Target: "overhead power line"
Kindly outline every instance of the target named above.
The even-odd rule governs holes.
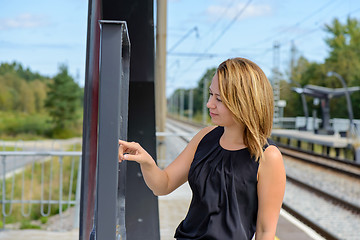
[[[213,47],[224,35],[237,20],[243,13],[250,4],[252,1],[253,0],[249,0],[239,12],[225,28],[223,28],[223,29],[216,39],[210,44],[208,48],[204,51],[205,53]]]
[[[213,32],[216,27],[220,22],[222,18],[224,18],[229,10],[233,8],[232,7],[236,0],[232,0],[229,5],[225,8],[223,10],[221,15],[215,20],[214,24],[210,27],[208,32],[201,37],[206,37],[208,34]]]
[[[190,69],[200,60],[205,57],[207,52],[218,42],[236,21],[243,13],[250,4],[252,1],[253,0],[249,0],[244,6],[236,15],[228,25],[223,28],[223,29],[216,39],[212,42],[211,43],[205,51],[194,60],[187,68],[184,72],[189,72]]]
[[[198,38],[199,36],[198,29],[195,25],[195,27],[191,29],[181,38],[166,52],[169,53],[170,53],[181,43],[194,31],[196,32],[196,37]]]
[[[337,2],[333,0],[331,0],[313,12],[306,16],[301,20],[297,22],[293,25],[287,28],[277,32],[275,34],[268,37],[252,45],[252,47],[254,46],[258,46],[259,44],[271,42],[271,40],[275,38],[276,36],[278,39],[279,35],[280,35],[285,33],[293,28],[298,26],[300,25],[307,20],[325,9],[335,2]]]
[[[229,29],[242,14],[246,9],[252,1],[253,0],[249,0],[244,6],[226,27],[221,32],[218,36],[208,47],[203,53],[204,54],[206,54],[220,39],[220,38],[224,36],[225,32],[229,30]],[[195,63],[199,60],[205,56],[200,56],[187,68],[186,72],[190,70]]]

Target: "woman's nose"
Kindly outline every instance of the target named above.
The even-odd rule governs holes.
[[[206,105],[208,109],[209,108],[210,109],[215,107],[214,102],[213,104],[212,96],[210,96]]]

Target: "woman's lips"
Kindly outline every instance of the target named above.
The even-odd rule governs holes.
[[[213,117],[219,115],[211,112],[210,112],[210,116]]]

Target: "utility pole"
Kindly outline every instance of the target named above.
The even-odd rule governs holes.
[[[189,91],[189,110],[188,108],[189,112],[189,121],[192,122],[193,118],[193,90],[192,87]]]
[[[180,119],[184,119],[184,89],[180,89]]]
[[[207,123],[207,117],[208,113],[206,103],[207,105],[208,93],[207,95],[208,91],[208,80],[205,76],[203,86],[203,100],[202,117],[202,122],[205,126]]]
[[[172,114],[173,101],[173,97],[172,95],[169,99],[169,103],[167,105],[167,112],[171,114]]]
[[[156,33],[156,51],[155,64],[155,97],[156,131],[159,132],[165,132],[166,118],[166,54],[167,22],[167,0],[157,0],[157,10]],[[163,162],[166,157],[166,151],[164,142],[166,137],[160,135],[157,139],[157,156],[158,162]]]
[[[173,115],[177,117],[178,117],[179,113],[179,94],[176,92],[174,92],[173,97],[174,98],[173,101]]]
[[[274,103],[274,127],[279,127],[280,110],[278,104],[278,103],[280,99],[280,84],[279,75],[280,55],[280,45],[278,42],[274,42],[274,46],[273,47],[274,51],[273,62],[274,65],[273,70],[273,83]]]
[[[156,126],[158,132],[165,132],[166,114],[166,45],[167,31],[166,33],[167,25],[167,0],[157,0],[157,11],[156,34],[156,47],[155,70],[155,86],[156,116]]]
[[[296,53],[296,49],[293,39],[291,42],[290,58],[291,59],[290,62],[290,76],[291,80],[293,80],[294,74],[295,58]]]
[[[291,46],[290,59],[291,59],[290,66],[290,81],[295,84],[298,86],[296,87],[302,88],[300,84],[294,79],[294,75],[295,75],[294,69],[296,58],[296,54],[297,50],[295,46],[294,41],[291,42]],[[309,122],[308,124],[309,119],[309,115],[308,111],[307,104],[305,96],[303,92],[300,93],[300,94],[302,102],[304,114],[305,116],[305,123],[304,130],[307,130],[308,128]]]
[[[177,97],[175,93],[173,93],[172,96],[172,115],[175,116],[176,116],[177,112],[177,104],[176,106],[177,102]]]

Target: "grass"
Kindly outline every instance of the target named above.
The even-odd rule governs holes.
[[[32,224],[30,220],[25,220],[21,221],[20,229],[41,229],[41,226],[34,224]]]
[[[9,112],[0,111],[0,139],[5,140],[38,140],[52,138],[60,138],[62,139],[74,137],[82,135],[82,117],[69,124],[66,127],[59,129],[54,128],[54,126],[51,122],[51,117],[46,113],[41,113],[29,114],[21,112]],[[79,109],[76,114],[82,116],[82,109]]]
[[[14,150],[18,151],[22,151],[23,149],[18,147],[10,146],[1,146],[0,144],[0,151],[16,151]]]
[[[79,162],[79,158],[67,157],[63,157],[62,162],[62,170],[63,187],[62,191],[60,189],[59,182],[61,177],[60,172],[61,165],[59,157],[48,157],[46,161],[31,163],[26,166],[23,171],[15,174],[7,178],[5,182],[6,186],[6,199],[13,197],[13,199],[20,200],[39,200],[43,197],[44,203],[48,200],[50,194],[52,200],[58,200],[61,192],[63,201],[67,201],[69,197],[69,191],[71,200],[75,200],[77,177]],[[27,203],[22,206],[19,203],[11,205],[9,203],[0,206],[0,220],[3,219],[3,209],[4,205],[6,213],[12,212],[5,219],[5,224],[16,223],[20,223],[20,229],[29,228],[42,228],[38,225],[36,226],[31,222],[34,220],[38,220],[43,224],[47,223],[48,217],[41,214],[41,208],[40,204],[32,204],[31,206]],[[43,209],[43,213],[50,216],[55,215],[59,213],[59,204],[44,204]],[[64,204],[62,207],[62,211],[64,211],[68,208],[68,204]],[[72,184],[70,187],[71,170],[73,168]],[[0,180],[0,186],[2,189],[3,179]],[[24,217],[22,213],[28,214],[30,216]],[[78,145],[75,150],[80,150],[80,145]],[[0,193],[0,199],[2,199],[2,190]],[[43,180],[43,188],[41,188],[41,183]]]
[[[28,140],[39,139],[43,138],[50,133],[52,126],[50,122],[50,118],[46,113],[40,114],[41,113],[35,114],[28,114],[20,112],[0,112],[0,138],[4,140],[14,140],[19,139]]]

